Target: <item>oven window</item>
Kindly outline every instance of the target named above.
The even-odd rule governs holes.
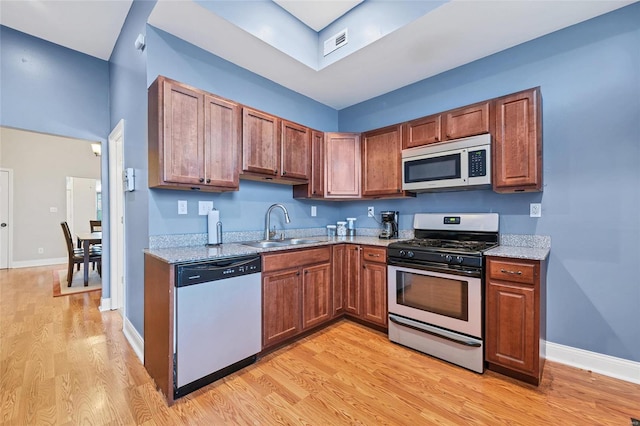
[[[396,288],[396,295],[398,304],[449,317],[468,322],[468,282],[449,278],[443,278],[406,272],[397,271]]]
[[[408,161],[404,163],[405,171],[405,183],[452,179],[459,179],[461,176],[461,154],[458,153],[430,158]]]

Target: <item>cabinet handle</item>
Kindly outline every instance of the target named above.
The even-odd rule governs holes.
[[[499,271],[502,273],[513,275],[522,275],[522,271],[513,271],[502,269]]]
[[[379,258],[380,256],[380,254],[376,254],[368,253],[368,256],[371,257],[375,257]]]
[[[298,270],[296,273],[296,276],[299,276],[300,274],[300,273]]]
[[[283,176],[287,174],[286,173],[288,172],[284,171],[282,173]]]
[[[278,169],[275,169],[274,171],[274,175],[277,175],[278,173]]]
[[[309,271],[305,270],[304,274],[305,272],[305,275],[309,273]]]
[[[366,266],[364,265],[361,267],[364,269],[366,269]]]
[[[206,183],[210,183],[211,181],[211,179],[206,179]]]
[[[201,183],[203,183],[205,179],[204,178],[200,178],[199,181]]]

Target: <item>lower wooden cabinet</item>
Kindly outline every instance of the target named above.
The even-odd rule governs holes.
[[[385,327],[387,326],[387,311],[386,249],[382,247],[362,246],[348,244],[334,247],[333,258],[334,317],[342,312],[352,317]],[[341,310],[335,309],[337,302]]]
[[[519,259],[487,257],[486,275],[486,360],[490,369],[533,384],[538,385],[541,378],[545,357],[544,341],[546,341],[545,304],[545,270],[546,264],[542,261],[535,261]]]
[[[299,250],[263,255],[262,295],[263,305],[263,349],[273,346],[297,335],[307,329],[320,324],[331,319],[331,300],[332,295],[331,280],[331,247],[322,247],[305,250]]]

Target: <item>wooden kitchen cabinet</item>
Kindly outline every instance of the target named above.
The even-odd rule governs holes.
[[[435,114],[404,123],[403,128],[402,149],[406,149],[425,145],[442,141],[442,114]]]
[[[360,197],[361,170],[361,156],[360,135],[355,133],[325,133],[325,161],[326,165],[325,188],[325,198],[356,198]]]
[[[345,288],[345,284],[347,281],[345,274],[348,269],[347,266],[347,254],[348,246],[345,244],[340,244],[332,246],[332,291],[333,295],[332,316],[335,317],[342,315],[344,312]]]
[[[490,121],[489,117],[490,109],[490,100],[478,103],[448,111],[443,113],[444,119],[444,139],[449,140],[472,136],[490,132]]]
[[[332,308],[331,265],[331,247],[319,247],[308,249],[289,251],[263,255],[263,287],[263,350],[272,347],[309,329],[331,319]]]
[[[363,133],[361,137],[362,161],[362,197],[373,196],[398,195],[402,193],[401,151],[402,147],[402,125],[395,125]]]
[[[361,246],[353,245],[347,245],[345,253],[345,259],[343,275],[342,276],[344,292],[344,312],[357,316],[360,316],[361,310],[361,274],[360,267],[361,261],[360,254]]]
[[[541,99],[539,87],[495,99],[493,105],[495,120],[493,151],[493,188],[495,192],[505,192],[542,191],[542,139],[541,116]]]
[[[160,75],[149,88],[148,97],[149,118],[148,123],[149,145],[149,188],[156,188],[212,191],[216,192],[238,190],[239,184],[240,127],[240,106],[233,102],[167,78]]]
[[[324,133],[319,131],[311,130],[310,164],[309,181],[305,184],[295,185],[293,188],[293,198],[324,198],[325,192],[325,156]]]
[[[365,246],[362,251],[362,277],[361,281],[362,291],[362,307],[361,316],[364,320],[387,327],[388,308],[387,307],[387,280],[386,249],[377,247],[369,247]]]
[[[281,176],[288,179],[293,179],[308,180],[310,171],[309,163],[310,159],[311,129],[282,119],[281,130]]]
[[[487,257],[486,280],[486,360],[490,369],[535,385],[539,384],[542,374],[545,357],[546,325],[546,280],[546,262],[519,259]]]
[[[246,107],[242,107],[242,145],[243,149],[242,162],[242,166],[243,178],[277,177],[280,171],[280,151],[281,145],[280,134],[280,120],[278,117],[256,110]]]

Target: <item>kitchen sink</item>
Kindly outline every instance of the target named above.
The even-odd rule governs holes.
[[[280,247],[293,245],[308,244],[318,243],[319,241],[317,240],[301,238],[288,238],[290,239],[276,240],[265,240],[246,242],[241,244],[253,247],[262,248]]]

